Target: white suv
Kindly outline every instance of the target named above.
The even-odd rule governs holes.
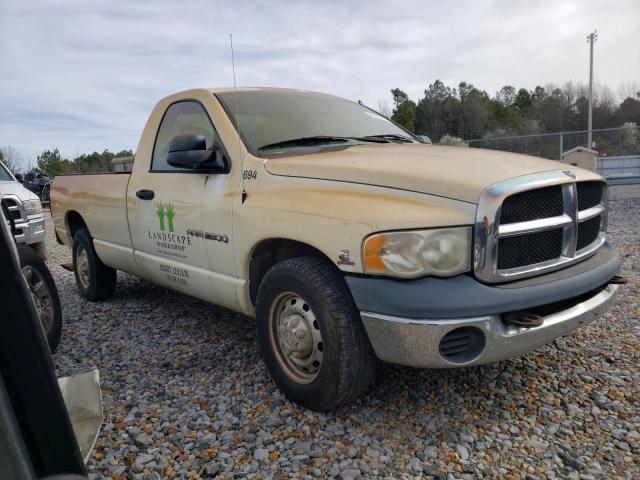
[[[45,241],[44,243],[45,231],[45,224],[41,202],[37,195],[27,189],[19,182],[2,162],[0,162],[0,197],[6,205],[15,224],[15,238],[18,243],[27,245],[35,249],[42,258],[46,258]]]

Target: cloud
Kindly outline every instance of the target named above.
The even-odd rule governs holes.
[[[193,87],[232,85],[228,34],[233,32],[238,84],[295,87],[329,92],[377,106],[379,99],[390,101],[389,89],[400,86],[416,99],[438,77],[450,85],[465,80],[493,94],[504,84],[532,88],[538,84],[587,81],[588,63],[587,33],[597,27],[601,35],[596,46],[596,79],[613,87],[640,80],[640,44],[636,37],[640,6],[636,0],[620,0],[614,9],[600,1],[530,2],[495,1],[425,2],[421,1],[364,3],[355,1],[213,2],[206,0],[168,1],[44,1],[4,0],[0,5],[0,145],[13,145],[31,159],[45,148],[59,147],[66,156],[94,150],[136,148],[138,137],[154,104],[166,94]]]

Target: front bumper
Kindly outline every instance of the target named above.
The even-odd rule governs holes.
[[[44,241],[45,235],[45,221],[43,216],[29,218],[26,220],[20,219],[15,221],[15,225],[16,233],[15,238],[18,243],[30,245]]]
[[[499,361],[524,354],[559,337],[568,333],[580,326],[588,324],[603,314],[614,302],[619,286],[610,284],[593,295],[567,308],[544,316],[544,321],[541,326],[526,328],[504,324],[501,314],[487,315],[469,318],[429,319],[419,319],[403,318],[363,311],[361,317],[371,343],[377,356],[383,361],[416,367],[429,368],[446,368],[477,365]],[[466,352],[457,347],[468,345]],[[450,355],[451,351],[458,351],[456,355]]]
[[[380,277],[347,275],[345,278],[359,310],[398,317],[420,319],[443,319],[477,317],[529,309],[576,297],[594,290],[604,285],[618,273],[621,263],[621,256],[607,241],[589,258],[567,268],[533,278],[500,284],[485,284],[468,275],[460,275],[448,278],[428,277],[411,280],[398,280]]]
[[[497,361],[523,354],[596,318],[606,310],[614,299],[618,287],[608,283],[619,271],[621,260],[619,253],[606,242],[596,253],[586,260],[561,270],[536,277],[507,283],[490,285],[480,282],[467,274],[448,278],[427,277],[408,281],[362,276],[345,276],[346,280],[358,308],[371,343],[378,357],[388,362],[420,367],[442,368],[480,364]],[[545,318],[541,326],[525,328],[512,326],[502,320],[516,312],[534,313]]]

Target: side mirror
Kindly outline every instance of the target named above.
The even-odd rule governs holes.
[[[426,135],[417,135],[418,138],[424,143],[428,144],[432,144],[431,138]]]
[[[20,182],[20,183],[24,183],[24,179],[22,174],[17,173],[13,176],[15,176],[16,180]]]
[[[206,149],[206,141],[204,135],[181,135],[173,138],[169,145],[167,160],[168,164],[176,168],[200,170],[215,171],[221,171],[225,170],[225,163],[222,153],[219,149],[209,150]]]

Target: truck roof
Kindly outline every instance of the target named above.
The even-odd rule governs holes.
[[[272,87],[265,87],[247,86],[234,88],[233,86],[229,87],[224,87],[208,88],[207,90],[213,93],[225,93],[232,92],[236,89],[238,92],[247,91],[266,91],[264,92],[275,91],[285,92],[287,91],[291,92],[312,93],[325,94],[321,92],[316,92],[307,90],[290,88]]]
[[[230,93],[235,91],[240,92],[256,91],[265,92],[296,92],[309,94],[333,96],[331,94],[300,89],[272,87],[265,87],[245,86],[234,89],[233,85],[229,87],[201,88],[196,88],[173,93],[164,97],[161,101],[169,99],[178,99],[188,97],[192,95],[196,92],[207,92],[212,94],[223,93]]]
[[[238,92],[245,92],[254,91],[265,92],[294,92],[318,95],[334,96],[335,95],[325,93],[299,89],[272,87],[262,87],[246,86],[234,88],[233,85],[229,87],[201,88],[197,88],[176,92],[166,96],[160,100],[160,102],[169,101],[177,101],[181,99],[192,97],[194,94],[206,92],[210,94]]]

